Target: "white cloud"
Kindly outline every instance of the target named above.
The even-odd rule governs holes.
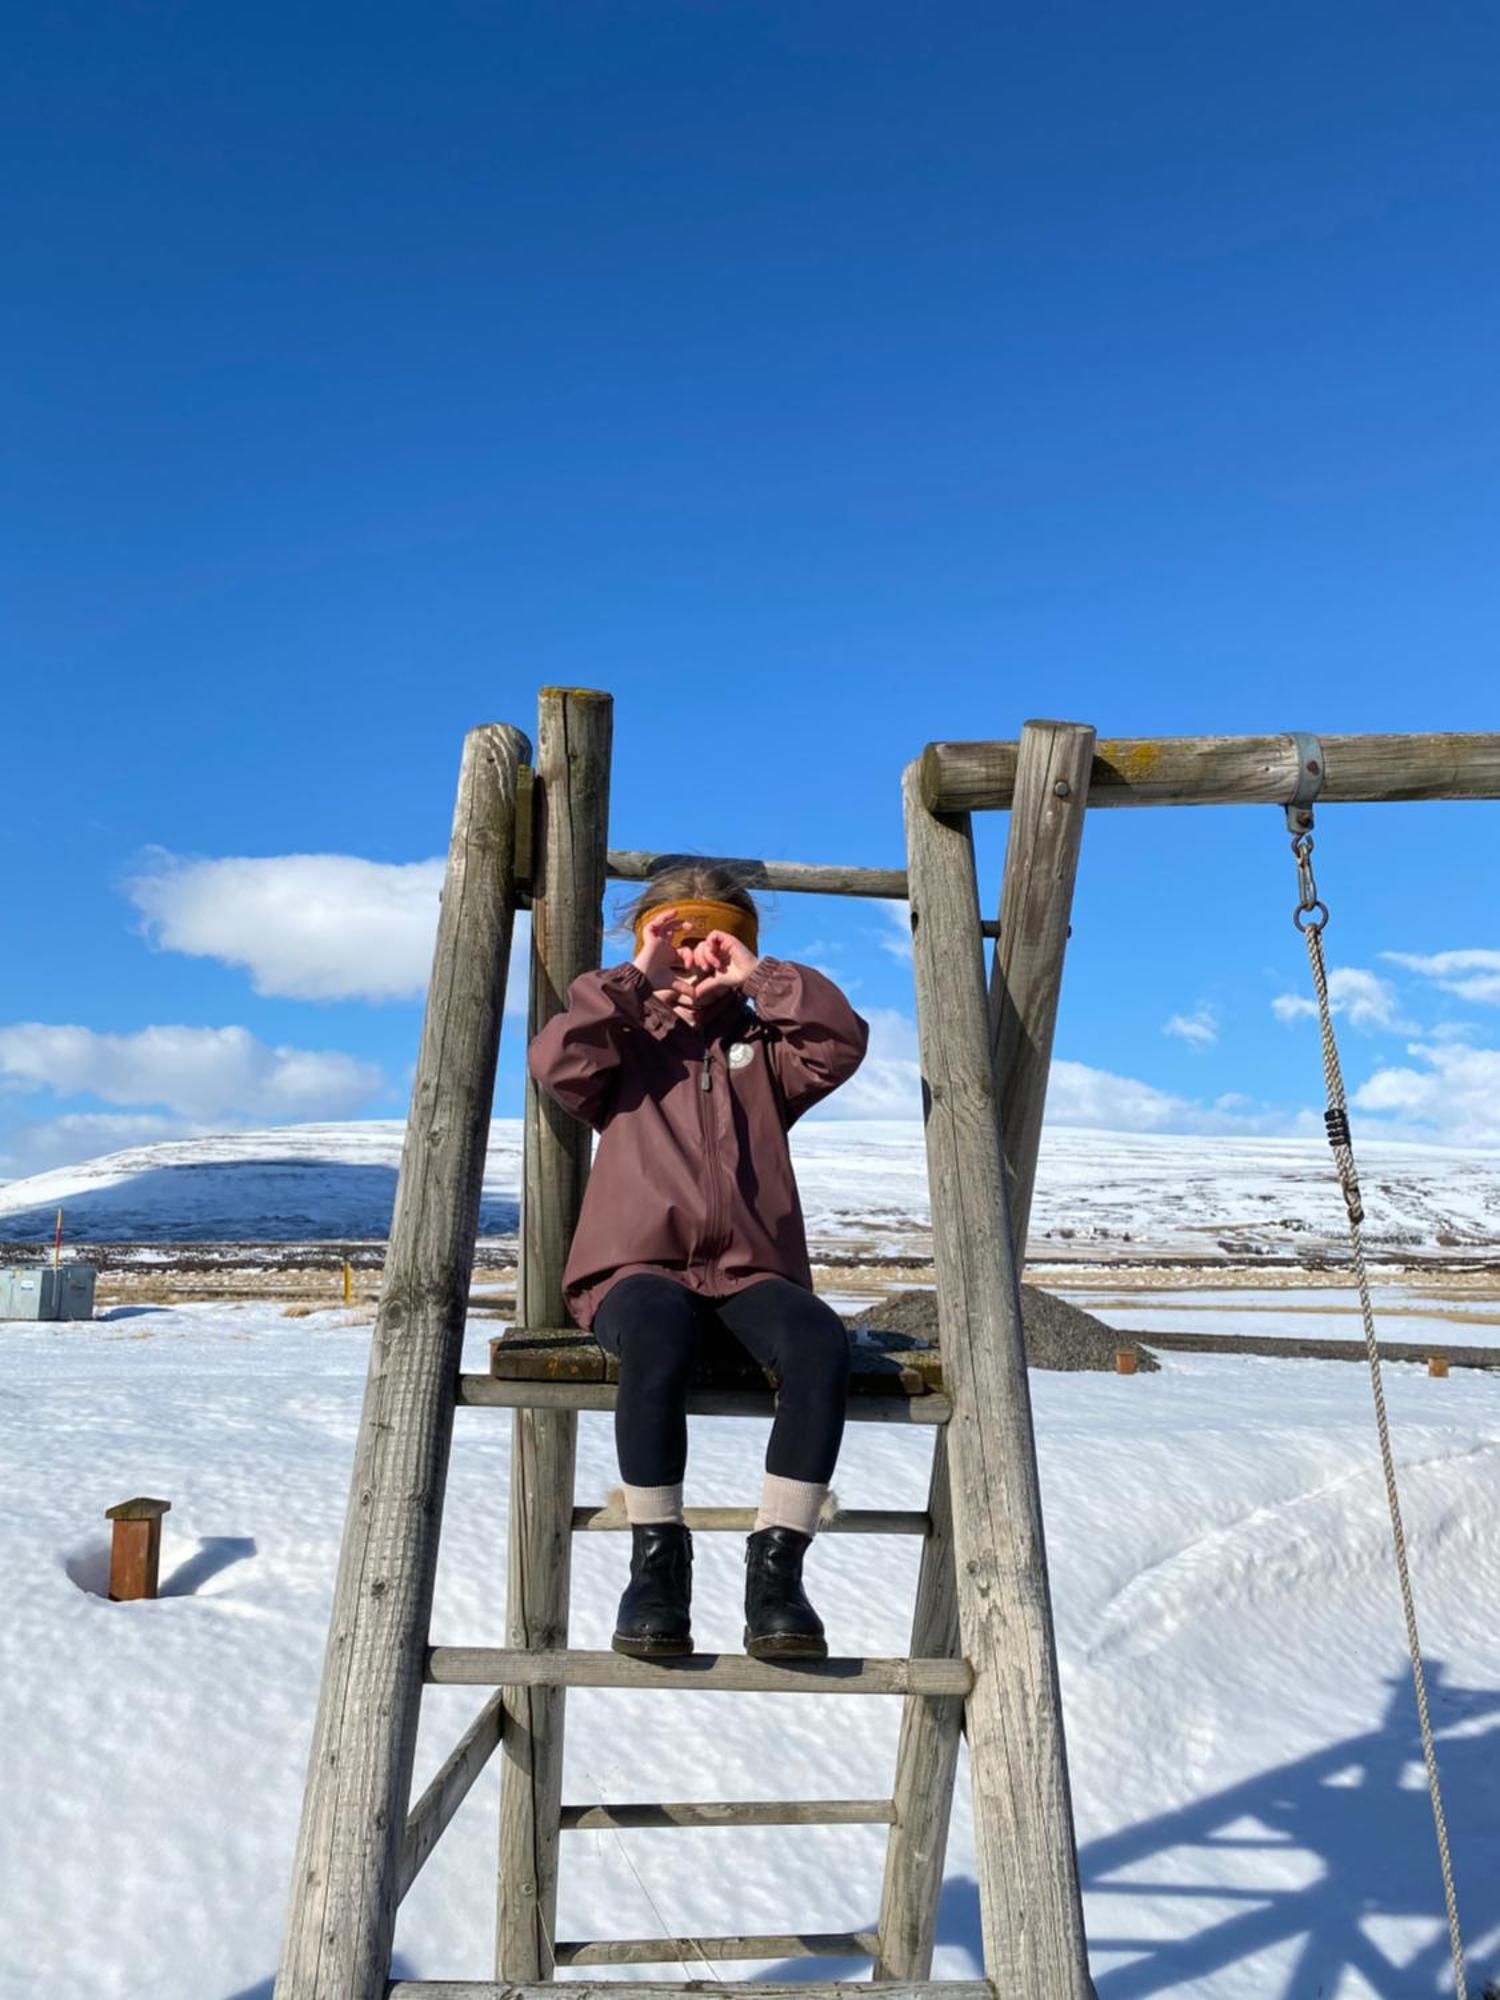
[[[867,1054],[857,1073],[810,1115],[818,1118],[922,1118],[921,1078],[915,1020],[897,1009],[865,1007],[858,1010],[871,1026]]]
[[[4,1136],[5,1153],[0,1154],[0,1175],[19,1179],[135,1146],[222,1130],[222,1126],[204,1126],[158,1114],[98,1113],[73,1113],[12,1128]]]
[[[393,1000],[420,996],[429,976],[444,863],[438,859],[403,865],[381,864],[346,855],[321,854],[185,859],[163,852],[152,855],[145,870],[124,885],[156,947],[247,968],[257,994],[295,998]]]
[[[1480,1147],[1500,1146],[1500,1050],[1471,1047],[1462,1043],[1429,1041],[1409,1044],[1406,1052],[1423,1067],[1390,1066],[1376,1071],[1351,1097],[1352,1106],[1390,1121],[1386,1135]]]
[[[1190,1014],[1175,1014],[1164,1024],[1162,1032],[1182,1040],[1194,1048],[1205,1048],[1214,1045],[1218,1039],[1218,1024],[1215,1011],[1209,1004],[1201,1004]]]
[[[1053,1059],[1045,1118],[1051,1124],[1115,1130],[1220,1133],[1284,1133],[1323,1128],[1310,1112],[1287,1113],[1273,1107],[1257,1106],[1241,1094],[1228,1094],[1209,1103],[1177,1096],[1144,1082],[1064,1059]],[[920,1118],[923,1110],[916,1020],[896,1009],[862,1008],[871,1028],[870,1047],[859,1071],[811,1115],[825,1118]]]
[[[880,947],[901,962],[910,964],[913,959],[910,904],[906,899],[875,899],[875,907],[885,921],[886,928],[876,935]]]
[[[61,1096],[91,1095],[113,1105],[159,1107],[192,1120],[217,1120],[241,1116],[289,1121],[353,1116],[384,1086],[381,1070],[341,1052],[267,1045],[242,1027],[208,1028],[156,1025],[129,1035],[103,1034],[82,1026],[19,1023],[0,1029],[0,1081],[21,1091],[47,1090]]]
[[[1208,1101],[1183,1097],[1139,1080],[1064,1059],[1053,1059],[1045,1116],[1048,1124],[1130,1131],[1217,1134],[1287,1134],[1313,1128],[1316,1122],[1305,1110],[1292,1113],[1274,1106],[1258,1105],[1242,1093],[1228,1093]]]
[[[1401,1018],[1394,988],[1375,973],[1356,967],[1335,967],[1328,975],[1328,987],[1332,1014],[1345,1017],[1357,1029],[1369,1032],[1413,1032],[1413,1024]],[[1317,1001],[1309,994],[1282,994],[1272,999],[1271,1008],[1277,1019],[1287,1022],[1306,1017],[1317,1019]]]
[[[1311,997],[1294,994],[1283,994],[1274,997],[1271,1002],[1271,1010],[1278,1020],[1288,1022],[1304,1017],[1318,1019],[1318,1008],[1315,1000]]]
[[[1066,1059],[1054,1059],[1050,1072],[1046,1112],[1047,1122],[1059,1125],[1150,1131],[1182,1128],[1181,1121],[1191,1108],[1188,1101],[1144,1082]]]
[[[1450,950],[1429,955],[1386,951],[1382,957],[1432,980],[1442,989],[1472,1001],[1500,1005],[1500,950],[1475,948]]]
[[[153,849],[144,868],[124,885],[143,922],[143,929],[155,947],[245,968],[259,995],[322,1001],[355,999],[376,1002],[421,999],[428,987],[445,862],[441,857],[409,864],[384,864],[346,855],[318,854],[190,859]],[[530,915],[517,915],[507,990],[506,1014],[525,1015]]]

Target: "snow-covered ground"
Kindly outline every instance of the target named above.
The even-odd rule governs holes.
[[[1339,1286],[1232,1289],[1115,1290],[1097,1284],[1081,1285],[1062,1282],[1050,1287],[1120,1330],[1138,1334],[1199,1332],[1284,1338],[1288,1340],[1326,1339],[1363,1340],[1363,1330],[1356,1291]],[[1395,1344],[1425,1342],[1444,1347],[1500,1347],[1500,1287],[1473,1296],[1438,1287],[1378,1284],[1371,1288],[1379,1339]]]
[[[0,1324],[0,1574],[4,1574],[0,2000],[270,2000],[367,1359],[369,1322],[337,1311],[287,1318],[276,1301],[163,1307],[148,1295],[87,1325]],[[1176,1993],[1211,2000],[1384,2000],[1447,1993],[1446,1936],[1365,1373],[1345,1363],[1164,1353],[1159,1374],[1032,1375],[1087,1919],[1100,2000]],[[1409,1364],[1386,1372],[1475,1993],[1500,1966],[1500,1375],[1466,1372],[1440,1381]],[[306,1127],[125,1153],[0,1190],[0,1237],[40,1240],[63,1203],[72,1240],[281,1242],[384,1234],[402,1133],[390,1125]],[[1234,1257],[1338,1250],[1342,1210],[1321,1145],[1059,1133],[1048,1135],[1033,1247],[1039,1258]],[[900,1706],[897,1701],[584,1691],[570,1696],[565,1793],[569,1801],[887,1794]],[[868,1928],[878,1913],[884,1831],[855,1827],[566,1835],[558,1928],[567,1936]],[[1372,1236],[1391,1256],[1444,1257],[1467,1271],[1380,1284],[1383,1335],[1500,1344],[1500,1289],[1486,1274],[1500,1231],[1500,1156],[1386,1147],[1364,1155]],[[929,1225],[920,1128],[809,1121],[793,1135],[811,1235],[861,1254],[921,1255]],[[500,1411],[459,1411],[432,1635],[437,1643],[502,1644],[510,1420]],[[1195,1276],[1074,1270],[1061,1282],[1120,1327],[1355,1337],[1350,1298],[1295,1274],[1240,1291],[1201,1263]],[[489,1769],[402,1906],[395,1969],[414,1977],[490,1977],[499,1771]],[[839,1652],[905,1652],[918,1549],[909,1541],[829,1536],[810,1558],[809,1580]],[[933,1438],[922,1430],[850,1425],[836,1485],[845,1506],[922,1506]],[[168,1498],[159,1601],[117,1606],[105,1598],[109,1504],[142,1493]],[[760,1424],[696,1419],[688,1499],[698,1505],[753,1500],[764,1442]],[[962,1787],[948,1857],[936,1974],[976,1972],[978,1921],[970,1815]],[[742,1572],[738,1538],[701,1536],[696,1567],[699,1645],[738,1647]],[[576,1543],[573,1641],[606,1646],[628,1545],[599,1534]],[[415,1781],[419,1790],[485,1699],[479,1690],[428,1690]],[[518,1124],[497,1123],[487,1185],[486,1230],[514,1232]],[[583,1417],[578,1497],[601,1499],[617,1478],[608,1417]],[[801,1961],[718,1972],[862,1976],[868,1965]],[[475,1321],[464,1365],[482,1369],[493,1321]]]
[[[270,2000],[367,1354],[368,1329],[336,1312],[286,1319],[273,1304],[121,1309],[93,1325],[4,1325],[0,1393],[0,1556],[8,1598],[0,1654],[7,1705],[0,1845],[0,1993],[7,2000]],[[1392,1999],[1447,1992],[1445,1931],[1364,1373],[1346,1364],[1165,1355],[1159,1375],[1032,1375],[1088,1925],[1100,2000],[1173,1993],[1218,2000]],[[1475,1993],[1500,1959],[1500,1637],[1500,1378],[1386,1371]],[[898,1701],[586,1691],[569,1697],[567,1799],[881,1795],[891,1784]],[[559,1928],[567,1936],[866,1927],[878,1912],[883,1830],[852,1828],[565,1835]],[[458,1415],[433,1639],[501,1645],[509,1418],[467,1408]],[[396,1962],[405,1977],[490,1976],[498,1787],[490,1768],[401,1909]],[[903,1652],[918,1550],[908,1541],[830,1536],[810,1558],[809,1579],[839,1651]],[[837,1484],[844,1505],[921,1506],[932,1435],[880,1425],[850,1425]],[[167,1498],[160,1600],[119,1606],[103,1597],[109,1504],[141,1492]],[[757,1491],[761,1425],[697,1419],[689,1502],[744,1502]],[[949,1852],[937,1975],[978,1970],[971,1819],[961,1794]],[[576,1541],[573,1641],[606,1646],[626,1552],[622,1538],[597,1534]],[[700,1536],[696,1624],[701,1646],[738,1645],[739,1538]],[[484,1698],[479,1690],[435,1689],[426,1694],[416,1780],[420,1789]],[[601,1498],[616,1477],[607,1417],[582,1418],[579,1497]],[[831,1969],[801,1962],[717,1970],[798,1978]],[[475,1323],[464,1365],[483,1367],[488,1327]],[[1204,1303],[1204,1321],[1232,1331],[1240,1317]],[[1309,1312],[1307,1331],[1348,1330]]]
[[[140,1242],[384,1238],[388,1229],[404,1128],[389,1121],[292,1127],[145,1146],[0,1186],[0,1240],[50,1242],[59,1204],[71,1240]],[[1173,1255],[1194,1259],[1312,1258],[1343,1249],[1345,1221],[1327,1147],[1319,1140],[1200,1138],[1063,1130],[1045,1134],[1032,1225],[1032,1257]],[[917,1122],[814,1117],[797,1124],[791,1138],[810,1237],[880,1255],[921,1255],[931,1246],[924,1140]],[[1360,1148],[1368,1250],[1374,1258],[1494,1259],[1500,1247],[1500,1153],[1373,1143]],[[518,1214],[520,1120],[504,1119],[493,1125],[480,1230],[488,1237],[514,1236]]]

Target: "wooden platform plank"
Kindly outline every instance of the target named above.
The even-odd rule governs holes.
[[[598,1345],[587,1332],[575,1327],[514,1327],[490,1340],[491,1372],[499,1380],[586,1383],[617,1383],[619,1359]],[[942,1389],[941,1359],[937,1347],[899,1332],[862,1328],[850,1331],[851,1365],[849,1396],[915,1396]],[[710,1333],[692,1380],[697,1390],[767,1390],[774,1387],[774,1377],[726,1334],[716,1338]]]

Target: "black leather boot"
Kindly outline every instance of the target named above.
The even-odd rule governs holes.
[[[747,1654],[758,1659],[827,1658],[824,1626],[805,1595],[801,1579],[802,1560],[813,1537],[786,1526],[774,1526],[751,1533],[746,1546],[746,1626],[743,1641]]]
[[[658,1523],[632,1526],[631,1581],[621,1599],[612,1649],[640,1658],[661,1658],[691,1655],[694,1649],[690,1626],[692,1543],[690,1530],[682,1523]]]

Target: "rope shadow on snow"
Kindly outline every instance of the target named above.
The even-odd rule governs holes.
[[[1344,1975],[1360,1976],[1381,2000],[1406,2000],[1451,1990],[1451,1963],[1442,1889],[1412,1687],[1405,1674],[1394,1677],[1381,1726],[1238,1784],[1191,1806],[1091,1842],[1079,1853],[1093,1955],[1134,1953],[1131,1962],[1094,1974],[1099,2000],[1123,2000],[1185,1990],[1245,1958],[1281,1948],[1292,1952],[1281,1994],[1288,2000],[1336,1992]],[[1427,1684],[1466,1946],[1472,1957],[1481,1939],[1493,1940],[1496,1914],[1490,1889],[1500,1848],[1500,1724],[1475,1733],[1475,1724],[1500,1716],[1500,1693],[1446,1686],[1441,1661],[1427,1661]],[[1239,1905],[1173,1937],[1125,1934],[1109,1926],[1107,1897]],[[1431,1924],[1432,1936],[1409,1959],[1392,1958],[1368,1928],[1372,1919]],[[1168,1878],[1152,1881],[1148,1863],[1172,1854]],[[1256,1886],[1256,1853],[1267,1856],[1269,1885]],[[1469,1967],[1475,1991],[1486,1974],[1477,1962]],[[1199,1863],[1190,1872],[1181,1865],[1184,1849]],[[1291,1869],[1302,1878],[1295,1887],[1281,1886]]]

